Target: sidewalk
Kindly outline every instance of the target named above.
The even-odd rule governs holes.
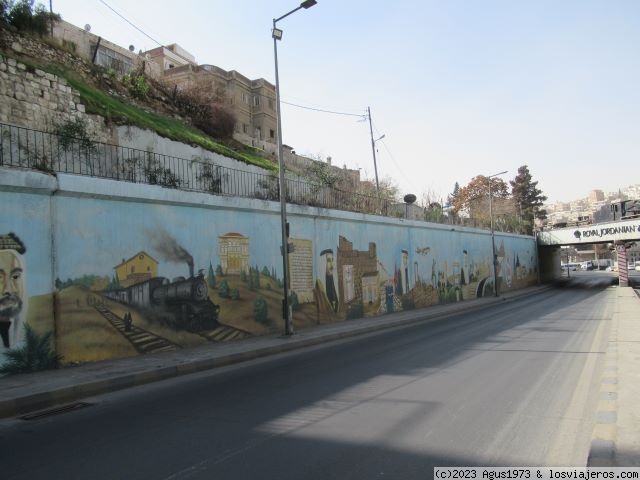
[[[332,341],[392,328],[430,321],[461,312],[484,308],[490,305],[545,290],[549,286],[536,286],[508,293],[498,298],[493,297],[471,300],[455,304],[440,305],[423,309],[400,312],[377,317],[352,320],[305,329],[288,338],[280,333],[230,342],[210,344],[178,351],[140,356],[92,363],[50,371],[0,377],[0,418],[10,417],[97,395],[144,384],[298,349]]]
[[[588,466],[599,467],[618,466],[623,467],[640,467],[640,299],[634,288],[618,288],[616,302],[600,388],[600,397],[589,457]]]

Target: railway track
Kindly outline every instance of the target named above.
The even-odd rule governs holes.
[[[219,324],[219,326],[212,330],[204,332],[198,334],[211,342],[222,342],[235,340],[239,340],[251,336],[249,332],[233,327],[227,325]]]
[[[170,351],[174,351],[182,348],[182,347],[164,338],[137,326],[133,325],[127,330],[124,319],[115,314],[101,303],[93,303],[93,306],[100,314],[128,340],[139,353],[144,354]]]

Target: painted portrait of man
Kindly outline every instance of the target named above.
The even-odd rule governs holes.
[[[319,263],[319,280],[321,285],[321,289],[325,299],[333,312],[338,312],[339,300],[337,286],[337,280],[334,274],[335,265],[334,264],[334,255],[332,249],[325,249],[320,254],[321,261]]]
[[[26,250],[23,244],[15,234],[11,233],[4,235],[0,235],[0,335],[1,341],[0,348],[15,348],[22,338],[26,313],[25,278],[25,268],[22,256]]]

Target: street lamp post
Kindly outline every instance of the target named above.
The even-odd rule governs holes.
[[[493,221],[492,204],[491,179],[497,176],[507,173],[507,171],[503,171],[498,173],[491,175],[487,177],[489,181],[489,203],[490,225],[492,248],[493,267],[494,281],[494,293],[495,297],[499,296],[498,288],[497,267],[497,261],[495,244],[494,225]]]
[[[305,0],[296,8],[278,18],[273,19],[272,37],[274,42],[274,54],[276,90],[276,105],[277,127],[278,151],[279,182],[280,207],[282,244],[283,270],[283,317],[285,325],[285,335],[293,335],[292,315],[290,301],[290,280],[288,255],[289,251],[287,222],[286,217],[286,187],[283,154],[281,113],[277,49],[277,41],[282,39],[283,31],[276,26],[279,21],[301,9],[308,9],[318,2],[315,0]]]

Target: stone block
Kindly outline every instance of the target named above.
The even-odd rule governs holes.
[[[47,73],[39,69],[36,69],[35,72],[36,75],[40,77],[44,77],[46,74]]]
[[[45,77],[48,81],[52,82],[56,80],[57,78],[56,76],[50,73],[45,73]]]
[[[26,65],[21,63],[18,63],[17,66],[18,69],[22,71],[26,71]]]
[[[58,110],[58,104],[55,102],[49,102],[49,109],[54,110]]]
[[[15,66],[9,65],[8,69],[8,73],[12,75],[16,75],[16,70]]]
[[[10,66],[14,66],[14,68],[17,64],[17,61],[15,59],[9,58],[7,60],[7,64]]]
[[[0,62],[0,71],[4,72],[7,70],[7,66],[6,63],[2,62]]]
[[[83,113],[85,113],[85,106],[83,104],[79,103],[76,105],[77,110]]]
[[[13,50],[16,52],[21,53],[23,50],[22,45],[18,42],[13,42],[11,45],[12,50]]]
[[[16,91],[14,95],[14,98],[19,101],[26,101],[27,97],[24,92]]]

